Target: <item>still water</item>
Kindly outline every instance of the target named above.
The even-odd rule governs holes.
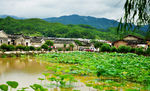
[[[42,76],[41,73],[42,73],[46,70],[45,67],[46,65],[45,64],[37,63],[35,58],[31,58],[27,57],[28,58],[0,58],[0,84],[4,84],[7,81],[15,81],[19,82],[20,85],[25,87],[35,83],[39,83],[40,82],[36,79]]]
[[[48,64],[42,63],[40,63],[38,59],[32,57],[26,57],[24,58],[0,58],[0,84],[4,84],[8,81],[15,81],[19,82],[19,87],[17,88],[26,87],[30,87],[28,86],[32,85],[36,83],[39,84],[42,82],[37,79],[39,78],[43,78],[45,77],[41,74],[47,71],[46,70],[45,66],[49,65]],[[77,86],[74,89],[78,89],[80,91],[96,91],[95,89],[88,87],[84,86],[86,85],[80,82],[77,82]],[[59,88],[52,88],[54,89],[49,89],[49,91],[72,91],[73,89],[63,90],[62,90]],[[30,89],[28,90],[26,91],[33,91]],[[38,63],[37,61],[38,60]]]

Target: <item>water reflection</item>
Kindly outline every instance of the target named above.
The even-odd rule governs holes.
[[[0,58],[0,84],[4,84],[8,81],[15,81],[19,82],[19,88],[24,87],[29,87],[29,86],[34,84],[36,83],[40,84],[41,82],[37,79],[39,78],[43,78],[45,77],[41,74],[44,72],[46,72],[46,70],[45,66],[50,65],[56,65],[52,63],[48,64],[40,63],[41,62],[37,60],[39,59],[28,57],[24,57],[26,58]],[[61,88],[49,88],[49,91],[71,91],[75,89],[81,91],[98,91],[90,87],[86,87],[86,85],[79,81],[77,82],[75,82],[77,83],[73,85],[76,87],[72,88],[65,88],[67,89]],[[34,91],[30,89],[32,88],[30,88],[26,91]],[[50,83],[46,81],[45,81],[44,83]],[[63,65],[65,64],[61,64],[59,65]]]
[[[36,59],[28,57],[26,58],[0,58],[0,84],[3,84],[7,81],[18,81],[20,83],[20,87],[28,86],[37,82],[38,83],[40,82],[36,79],[43,76],[42,75],[41,73],[42,73],[46,70],[45,67],[46,65],[45,64],[41,64],[37,62],[36,63]]]

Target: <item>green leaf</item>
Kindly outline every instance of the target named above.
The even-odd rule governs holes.
[[[34,84],[29,86],[31,87],[31,88],[36,91],[48,91],[48,89],[42,87],[42,86],[38,84]]]
[[[14,81],[7,81],[6,83],[12,88],[17,88],[18,86],[18,82]]]
[[[38,80],[42,80],[41,81],[45,79],[43,78],[38,78]]]
[[[0,89],[3,91],[8,91],[8,86],[4,84],[2,84],[1,86],[0,84]]]

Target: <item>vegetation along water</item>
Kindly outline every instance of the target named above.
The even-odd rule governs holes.
[[[18,82],[12,81],[7,81],[6,84],[2,84],[0,85],[0,89],[2,89],[2,91],[9,91],[7,90],[11,88],[16,90],[12,90],[14,91],[18,90],[19,91],[28,91],[28,89],[32,89],[35,91],[86,91],[97,91],[95,90],[102,91],[100,90],[109,91],[146,91],[150,90],[150,57],[142,56],[140,56],[136,54],[129,53],[125,54],[117,53],[102,53],[82,52],[72,52],[68,53],[56,53],[40,54],[35,56],[34,60],[41,64],[45,64],[46,68],[41,73],[43,76],[36,78],[36,79],[40,81],[29,85],[28,87],[22,86],[23,88],[20,89],[16,87],[20,84],[19,80]],[[24,56],[22,56],[23,59],[27,58]],[[16,86],[14,86],[10,84],[14,84]]]

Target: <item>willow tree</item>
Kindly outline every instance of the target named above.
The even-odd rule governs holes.
[[[120,19],[120,24],[119,22],[118,30],[127,30],[125,29],[131,30],[129,29],[133,28],[133,24],[137,25],[137,28],[139,28],[139,27],[144,25],[148,25],[147,34],[149,34],[150,36],[150,0],[126,0],[125,4],[124,5],[124,10],[125,14],[124,12],[124,17]],[[125,23],[122,23],[123,22]]]

